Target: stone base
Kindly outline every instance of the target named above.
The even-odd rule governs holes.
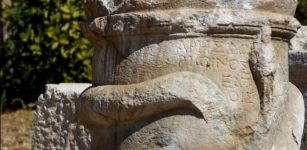
[[[91,138],[88,130],[84,128],[84,126],[80,124],[75,115],[75,101],[84,90],[90,86],[90,84],[50,84],[46,86],[46,92],[39,97],[37,104],[33,129],[34,131],[33,138],[32,149],[81,149],[83,150],[90,149],[90,144]],[[296,37],[291,41],[292,45],[292,49],[289,54],[290,80],[293,83],[298,87],[304,96],[305,106],[307,103],[307,27],[302,27],[302,28]],[[307,150],[307,124],[305,124],[305,130],[302,142],[301,150]]]
[[[32,146],[33,150],[51,149],[64,150],[64,149],[85,150],[90,149],[90,138],[89,131],[82,126],[75,115],[75,101],[83,91],[87,88],[91,86],[91,84],[83,84],[65,83],[63,84],[50,84],[46,85],[46,92],[40,96],[37,102],[37,108],[35,114],[33,129]]]

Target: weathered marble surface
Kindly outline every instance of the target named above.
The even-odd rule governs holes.
[[[299,150],[304,124],[304,109],[303,98],[298,89],[289,82],[288,53],[290,40],[295,34],[300,25],[293,17],[297,2],[292,0],[237,0],[233,1],[225,0],[127,0],[85,0],[84,3],[89,19],[82,27],[85,34],[93,44],[95,48],[93,60],[93,87],[88,89],[81,95],[76,104],[78,116],[84,125],[90,129],[92,149],[194,149],[227,150],[231,149],[244,150]]]
[[[50,84],[46,85],[46,92],[40,96],[37,102],[35,115],[33,127],[32,148],[34,150],[43,150],[47,149],[54,150],[52,149],[61,150],[90,150],[90,137],[89,132],[84,126],[79,123],[78,119],[75,114],[75,102],[81,93],[92,84],[75,84],[66,83],[64,84]]]
[[[305,104],[305,108],[306,108],[307,100],[307,26],[302,26],[299,30],[297,35],[291,40],[291,44],[289,54],[289,72],[290,76],[289,80],[299,88],[302,93],[304,97]],[[303,150],[307,150],[307,125],[305,120],[304,136],[303,137],[301,149]],[[307,115],[305,111],[305,119]]]
[[[67,111],[67,108],[72,109],[75,104],[74,102],[76,98],[81,92],[84,89],[90,85],[88,84],[63,84],[59,85],[47,85],[47,91],[44,95],[52,95],[53,92],[56,95],[61,95],[60,101],[53,98],[49,98],[45,99],[43,95],[41,96],[38,102],[38,109],[36,113],[36,119],[35,121],[46,121],[49,118],[43,118],[47,116],[52,118],[52,116],[45,115],[41,116],[37,116],[39,114],[47,114],[49,110],[45,109],[55,105],[58,109],[62,109],[63,114],[52,114],[55,116],[59,115],[64,117],[64,120],[74,120],[76,116],[72,115],[74,111]],[[307,67],[304,68],[304,57],[304,53],[307,53],[307,46],[303,47],[307,44],[307,27],[302,26],[298,33],[291,41],[292,46],[289,52],[289,59],[290,81],[296,84],[300,89],[303,94],[305,92],[305,100],[307,97],[307,89],[304,90],[304,84],[302,84],[306,78],[306,74],[300,72],[300,70],[306,69]],[[75,149],[90,149],[90,142],[88,132],[85,132],[85,135],[80,136],[77,130],[72,130],[69,135],[70,143],[75,146],[69,146]],[[46,128],[50,128],[55,125],[55,124],[48,124],[45,122],[43,124],[35,123],[36,127],[35,128],[33,145],[33,149],[40,149],[44,146],[46,148],[50,146],[47,142],[47,137],[40,137],[36,136],[43,133],[42,127]],[[62,130],[52,130],[50,129],[48,134],[60,136],[63,132],[69,130],[67,125],[64,129],[62,125]],[[65,149],[66,145],[60,142],[55,142],[54,138],[52,141],[55,147],[59,149]],[[301,150],[306,150],[306,133],[307,128],[305,123],[305,129],[304,137],[302,143]],[[65,103],[67,107],[59,107],[59,102]],[[64,121],[56,123],[57,124],[56,125],[63,124]],[[73,91],[77,96],[71,96]],[[81,144],[76,143],[76,141],[82,141]],[[300,75],[301,77],[293,76],[295,75]],[[199,139],[203,142],[207,140]],[[43,106],[47,106],[43,110]],[[68,141],[64,142],[64,143],[68,144]],[[38,117],[43,117],[39,119]],[[180,130],[185,130],[181,128]],[[49,137],[48,141],[51,139]]]

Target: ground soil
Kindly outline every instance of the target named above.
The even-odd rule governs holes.
[[[31,132],[34,111],[30,110],[19,110],[12,112],[8,112],[1,114],[1,150],[30,150],[31,148],[31,138],[32,130]]]

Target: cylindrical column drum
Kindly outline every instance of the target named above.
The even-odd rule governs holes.
[[[81,26],[85,34],[95,47],[95,52],[93,58],[93,87],[87,90],[82,94],[77,103],[78,114],[82,122],[91,129],[92,141],[92,149],[189,149],[227,150],[250,149],[299,149],[304,108],[297,89],[288,82],[288,42],[295,34],[300,25],[293,17],[297,2],[293,0],[155,0],[100,0],[96,1],[86,0],[84,4],[89,20]],[[299,111],[288,113],[283,112],[287,110],[292,111],[293,106]]]

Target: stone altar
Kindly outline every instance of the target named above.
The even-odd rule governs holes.
[[[288,80],[288,59],[289,41],[295,34],[300,25],[293,17],[297,3],[295,0],[190,0],[85,0],[84,4],[89,20],[82,27],[85,34],[95,47],[95,51],[93,59],[93,87],[85,90],[76,103],[77,114],[83,124],[91,130],[91,149],[167,149],[254,150],[292,150],[299,149],[304,125],[304,107],[302,95]]]

